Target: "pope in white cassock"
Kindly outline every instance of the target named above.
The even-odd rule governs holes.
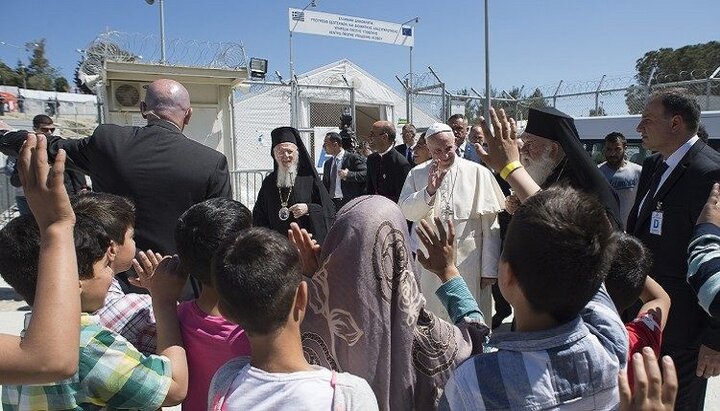
[[[499,254],[501,246],[500,231],[497,216],[504,206],[505,198],[492,173],[485,167],[457,156],[454,136],[451,128],[447,124],[435,123],[426,132],[426,140],[432,159],[413,168],[407,176],[400,196],[399,205],[406,219],[417,223],[423,219],[435,229],[434,218],[438,217],[443,221],[453,220],[456,233],[456,250],[455,263],[482,311],[487,323],[492,317],[492,304],[491,285],[497,280]],[[436,314],[447,312],[433,292],[442,284],[435,274],[421,268],[421,288],[427,300],[427,307]],[[427,254],[421,243],[419,252]]]

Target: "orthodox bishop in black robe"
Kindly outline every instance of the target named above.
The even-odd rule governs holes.
[[[264,179],[253,209],[253,224],[275,230],[286,236],[291,223],[295,222],[312,234],[321,245],[334,220],[335,214],[334,205],[313,164],[298,131],[291,127],[281,127],[271,131],[272,143],[271,154],[274,159],[274,171]]]
[[[521,150],[521,161],[537,184],[546,189],[552,186],[561,185],[569,186],[595,196],[604,207],[611,223],[617,228],[622,227],[619,217],[619,207],[617,197],[608,183],[596,166],[580,140],[573,118],[555,108],[529,108],[528,123],[521,137],[525,144]]]

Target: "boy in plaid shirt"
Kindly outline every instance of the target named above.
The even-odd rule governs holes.
[[[113,278],[111,240],[102,225],[92,218],[78,215],[74,232],[80,282],[81,305],[79,359],[79,370],[72,378],[47,385],[3,385],[2,404],[4,410],[89,410],[109,408],[155,410],[162,406],[175,405],[183,401],[187,388],[187,366],[176,314],[176,301],[182,290],[186,279],[168,274],[176,271],[177,259],[166,259],[150,277],[142,279],[152,295],[157,325],[157,355],[145,356],[122,336],[100,325],[98,317],[90,314],[102,307]],[[34,299],[38,268],[39,244],[39,230],[31,215],[17,218],[0,231],[0,248],[11,251],[0,254],[0,274],[32,306]]]
[[[125,197],[106,193],[89,192],[71,197],[71,204],[76,214],[94,219],[102,225],[110,239],[109,251],[111,259],[110,265],[115,275],[129,270],[133,264],[136,253],[136,248],[134,239],[135,205]],[[156,351],[156,329],[155,318],[153,314],[151,297],[146,294],[130,293],[126,294],[122,289],[117,279],[114,277],[103,306],[93,314],[98,316],[101,325],[123,336],[142,353],[148,355]],[[155,262],[161,260],[161,256],[149,250],[147,254],[140,251],[140,259],[144,261],[148,254],[153,254]],[[136,273],[141,271],[136,268]]]

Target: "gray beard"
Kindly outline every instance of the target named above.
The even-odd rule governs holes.
[[[276,184],[278,188],[286,188],[293,187],[294,185],[296,174],[297,176],[298,163],[296,163],[285,169],[282,165],[278,165]]]
[[[528,173],[537,184],[541,186],[546,182],[547,178],[551,175],[557,164],[551,157],[549,152],[544,152],[540,160],[533,160],[526,156],[521,156],[521,161]]]

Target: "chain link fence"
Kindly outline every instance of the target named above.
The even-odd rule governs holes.
[[[713,111],[720,110],[720,78],[716,72],[702,71],[683,72],[676,75],[656,76],[648,85],[638,85],[634,76],[603,77],[593,81],[570,82],[561,81],[557,84],[541,86],[534,88],[522,88],[509,91],[493,92],[491,103],[495,109],[503,108],[518,120],[526,119],[529,107],[554,107],[574,117],[617,116],[641,113],[647,98],[652,92],[666,88],[679,87],[687,89],[689,93],[695,95],[702,111]],[[445,120],[452,114],[460,112],[473,120],[484,112],[484,95],[472,88],[453,93],[448,91],[444,82],[431,70],[430,74],[421,74],[413,77],[412,87],[406,87],[406,95],[412,111],[411,120],[415,117],[414,113],[421,109]],[[427,124],[415,124],[421,127]]]
[[[271,131],[278,127],[291,125],[298,129],[312,159],[315,164],[324,159],[322,155],[322,143],[324,135],[317,137],[314,132],[340,128],[342,115],[355,113],[354,89],[348,86],[325,84],[289,84],[280,82],[253,81],[243,90],[235,91],[233,104],[235,156],[234,169],[247,170],[272,170],[273,164],[270,151],[271,145]],[[355,129],[356,117],[354,115],[349,128]]]

